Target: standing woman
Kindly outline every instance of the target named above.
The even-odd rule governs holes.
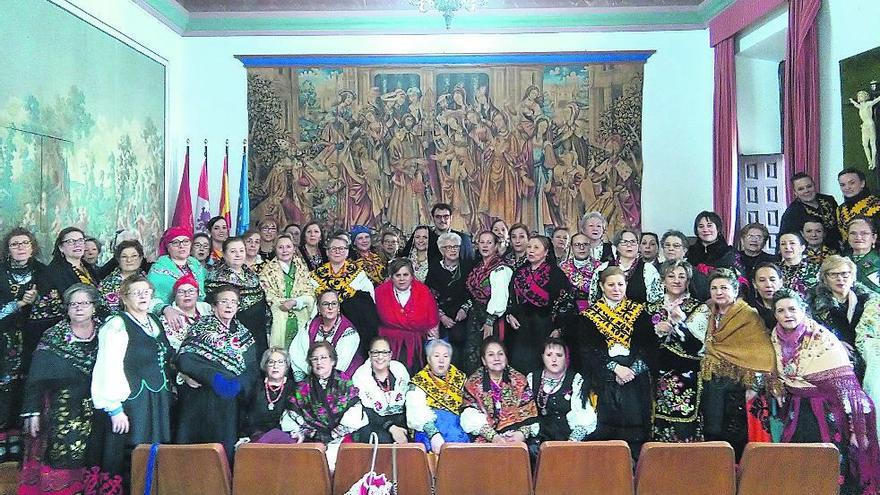
[[[208,294],[208,301],[213,309],[213,314],[205,315],[192,325],[177,354],[177,366],[180,372],[186,375],[185,384],[179,388],[179,402],[177,412],[176,444],[221,442],[231,463],[234,453],[234,446],[238,438],[239,413],[249,402],[259,374],[255,341],[250,331],[236,319],[239,302],[238,290],[232,286],[221,286]]]
[[[661,246],[663,250],[663,257],[664,261],[672,261],[685,259],[686,252],[689,248],[689,241],[686,235],[676,230],[670,230],[665,232],[661,238]]]
[[[712,272],[707,278],[712,297],[709,305],[711,312],[705,343],[705,354],[701,363],[700,377],[703,382],[703,411],[706,440],[723,440],[732,444],[738,460],[747,441],[769,441],[768,407],[763,389],[766,382],[775,371],[775,355],[765,326],[757,311],[741,299],[737,299],[739,284],[737,275],[731,269],[720,269]]]
[[[370,229],[362,225],[357,225],[351,228],[350,235],[355,249],[351,252],[352,259],[358,261],[363,269],[374,285],[382,283],[386,278],[387,264],[379,254],[373,251],[372,246],[372,239]]]
[[[423,283],[426,278],[429,266],[428,251],[430,234],[430,230],[428,226],[420,225],[415,228],[412,235],[412,248],[407,257],[412,261],[415,279]]]
[[[170,227],[164,234],[160,243],[160,253],[162,254],[150,268],[147,278],[154,288],[154,294],[151,306],[151,312],[158,315],[164,315],[168,323],[175,331],[186,324],[186,316],[172,307],[175,296],[173,288],[177,280],[186,275],[192,275],[200,286],[204,287],[205,280],[207,273],[206,268],[195,258],[189,255],[192,242],[192,235],[190,230],[183,227]],[[199,298],[204,301],[204,292]]]
[[[483,339],[493,335],[496,331],[496,323],[506,312],[509,296],[509,284],[512,277],[512,270],[504,262],[498,251],[498,238],[493,232],[483,231],[477,237],[478,251],[482,258],[471,270],[467,277],[466,286],[472,302],[471,308],[468,314],[468,327],[465,345],[464,372],[474,372],[480,365],[480,348]]]
[[[269,345],[275,347],[288,348],[296,335],[305,329],[315,310],[314,283],[309,275],[308,267],[296,251],[296,246],[290,234],[280,234],[275,241],[275,256],[263,265],[259,277],[266,294],[266,300],[272,312],[272,325],[269,337]]]
[[[92,432],[93,412],[91,397],[91,378],[98,347],[96,332],[98,324],[95,318],[95,310],[101,299],[100,294],[93,286],[77,283],[67,289],[63,296],[67,317],[45,332],[33,356],[33,366],[26,383],[22,414],[25,419],[26,456],[22,466],[22,483],[19,489],[19,494],[43,494],[47,493],[66,494],[81,493],[84,489],[83,483],[87,466],[95,448]]]
[[[705,301],[710,299],[708,274],[716,269],[723,268],[733,269],[735,262],[735,251],[727,242],[721,232],[724,224],[716,212],[704,211],[697,215],[694,222],[694,235],[698,237],[697,242],[687,250],[686,258],[694,269],[694,276],[691,283],[691,294],[699,300]]]
[[[807,295],[818,282],[819,266],[814,264],[805,258],[806,243],[800,233],[786,233],[779,236],[778,242],[781,259],[780,267],[783,275],[783,286],[796,290],[801,297],[805,299]]]
[[[857,281],[876,293],[880,293],[880,255],[875,248],[877,240],[876,226],[873,219],[857,216],[847,224],[847,239],[850,249],[850,257],[857,266]]]
[[[509,231],[510,241],[510,249],[505,253],[504,262],[514,270],[528,263],[526,258],[529,244],[530,232],[524,224],[518,223],[511,226]]]
[[[323,233],[319,222],[313,220],[306,224],[302,230],[301,241],[299,249],[302,256],[310,272],[327,262],[327,253],[324,246],[325,245]]]
[[[499,254],[503,256],[508,251],[510,243],[509,236],[509,228],[503,219],[497,219],[491,223],[491,231],[498,237],[499,241],[498,246]]]
[[[260,234],[260,239],[261,245],[258,253],[263,260],[266,261],[273,259],[275,255],[274,247],[276,243],[279,229],[277,221],[274,218],[268,217],[258,223],[258,227]]]
[[[583,314],[582,326],[575,336],[569,331],[570,347],[579,357],[584,374],[591,377],[593,388],[598,395],[597,410],[598,426],[593,438],[598,440],[615,439],[625,440],[630,445],[633,456],[637,459],[642,444],[650,438],[653,392],[650,373],[657,347],[657,338],[652,327],[650,317],[643,305],[626,298],[626,278],[621,268],[612,266],[602,271],[599,280],[603,296]]]
[[[42,333],[42,327],[35,327],[29,320],[32,307],[38,296],[36,281],[44,267],[36,258],[40,251],[35,237],[28,229],[17,227],[7,233],[0,248],[0,296],[0,441],[0,463],[21,459],[21,450],[19,426],[20,422],[19,413],[22,397],[22,391],[30,364],[30,358]],[[28,354],[23,355],[23,341],[28,338]]]
[[[434,296],[425,284],[415,279],[413,266],[409,259],[401,258],[392,261],[389,266],[390,279],[376,288],[376,309],[380,320],[379,335],[386,338],[392,350],[392,358],[405,364],[409,370],[417,370],[422,368],[424,364],[423,349],[425,340],[439,338],[439,312]]]
[[[245,250],[246,254],[245,259],[245,265],[252,269],[255,272],[259,273],[265,260],[260,256],[261,238],[260,231],[252,229],[244,233],[241,237],[245,243]]]
[[[143,443],[167,443],[171,441],[170,412],[172,400],[169,363],[172,351],[160,321],[148,312],[153,292],[152,286],[144,277],[136,275],[123,280],[120,289],[123,311],[108,318],[99,330],[98,350],[91,385],[92,400],[96,409],[96,427],[103,435],[103,446],[100,450],[100,469],[94,469],[90,474],[93,483],[115,486],[124,493],[130,488],[131,454],[134,446]]]
[[[652,232],[642,232],[640,237],[639,248],[639,255],[644,262],[652,264],[659,270],[660,261],[658,257],[659,251],[659,240],[657,234]]]
[[[652,427],[652,440],[667,442],[690,442],[703,440],[703,429],[700,405],[702,389],[699,372],[710,311],[706,305],[690,296],[688,290],[693,271],[689,263],[679,260],[664,262],[661,266],[665,289],[664,300],[648,305],[647,309],[660,344],[654,371],[655,385],[654,421]]]
[[[783,287],[783,273],[779,266],[774,263],[763,262],[757,265],[753,273],[752,284],[756,294],[751,304],[756,310],[764,322],[765,326],[768,331],[773,329],[776,324],[775,314],[773,310],[773,298],[776,292]]]
[[[214,266],[222,262],[223,258],[223,246],[225,242],[229,237],[229,226],[223,216],[214,216],[206,224],[211,240],[211,251],[208,260],[208,266]]]
[[[510,298],[506,320],[510,327],[506,334],[506,345],[510,350],[510,363],[513,368],[527,375],[542,368],[540,354],[536,352],[553,332],[562,328],[561,322],[557,321],[560,297],[570,289],[568,279],[555,262],[550,239],[545,236],[535,236],[529,240],[527,254],[527,263],[517,268],[513,274],[509,290]]]
[[[572,298],[579,314],[589,308],[591,301],[590,293],[594,285],[593,279],[598,273],[598,269],[602,263],[600,260],[591,257],[589,253],[590,246],[588,237],[582,233],[577,233],[571,238],[572,256],[560,264],[560,268],[567,277],[572,289]]]
[[[880,484],[880,453],[875,422],[877,418],[876,404],[862,389],[849,361],[846,349],[834,335],[806,315],[807,306],[797,293],[789,289],[780,289],[772,300],[778,323],[771,336],[780,377],[784,385],[786,411],[782,442],[818,442],[835,443],[842,457],[841,467],[842,493],[875,493]]]
[[[221,286],[231,286],[237,289],[239,302],[236,319],[250,331],[255,341],[255,352],[258,357],[268,348],[268,333],[272,323],[272,315],[259,276],[249,267],[245,265],[246,249],[244,241],[237,237],[230,237],[223,244],[223,262],[210,271],[205,286],[207,294],[215,293]]]
[[[615,234],[613,242],[617,252],[617,257],[614,263],[623,271],[627,281],[627,299],[641,304],[658,302],[663,296],[663,287],[659,273],[654,265],[643,261],[639,255],[639,249],[638,232],[625,228]],[[599,296],[598,290],[594,293]]]
[[[194,257],[203,267],[207,267],[207,261],[211,253],[211,240],[207,233],[199,232],[194,235],[192,242],[190,256]]]
[[[448,232],[439,235],[437,242],[442,258],[437,262],[431,264],[425,283],[436,297],[439,312],[440,324],[440,337],[448,341],[455,348],[453,364],[460,368],[464,352],[464,344],[466,340],[467,324],[467,317],[470,306],[466,289],[465,283],[469,268],[461,258],[461,238],[456,232]]]
[[[614,255],[613,248],[610,242],[604,241],[604,237],[607,227],[607,222],[604,216],[598,211],[593,211],[585,214],[579,223],[579,228],[580,232],[587,236],[589,244],[588,248],[588,256],[601,262],[609,262],[614,259]]]
[[[119,310],[121,297],[119,290],[122,281],[130,276],[137,275],[145,276],[146,274],[140,269],[144,257],[143,248],[138,240],[124,240],[117,244],[114,250],[114,259],[118,266],[106,277],[100,282],[98,288],[102,296],[101,305],[109,312],[115,312]]]
[[[335,350],[336,356],[335,361],[337,369],[345,378],[350,378],[354,372],[364,361],[363,357],[357,352],[360,347],[360,337],[356,329],[348,319],[340,313],[340,307],[339,294],[331,289],[319,294],[317,302],[318,306],[318,315],[314,317],[308,325],[307,330],[297,333],[289,348],[290,361],[294,378],[299,381],[306,377],[309,371],[308,356],[308,351],[315,342],[328,342]]]
[[[404,406],[406,394],[410,387],[410,376],[405,366],[398,361],[392,359],[392,351],[388,340],[381,336],[373,339],[369,349],[370,360],[357,369],[352,378],[354,386],[358,389],[362,407],[369,423],[359,433],[360,441],[369,442],[370,433],[377,433],[380,443],[404,443],[408,442],[406,418]]]

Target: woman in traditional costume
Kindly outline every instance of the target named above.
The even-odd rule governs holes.
[[[297,381],[303,380],[309,372],[308,351],[316,342],[328,342],[335,350],[336,356],[334,361],[338,371],[346,378],[350,378],[354,372],[364,361],[358,350],[360,346],[360,337],[356,329],[348,319],[340,313],[339,294],[331,289],[319,294],[318,301],[318,315],[313,318],[305,331],[299,332],[291,343],[289,350],[292,370],[294,377]]]
[[[172,328],[168,323],[164,315],[159,318],[164,327],[169,343],[176,352],[186,337],[189,329],[199,318],[212,312],[210,304],[199,300],[201,296],[201,290],[196,279],[190,273],[177,279],[173,287],[174,297],[172,307],[181,312],[185,317],[185,323],[176,329]]]
[[[545,236],[535,236],[529,240],[525,264],[515,270],[510,285],[510,298],[506,320],[510,327],[506,333],[506,345],[510,350],[510,366],[526,375],[541,369],[540,354],[536,351],[553,332],[562,328],[561,322],[557,317],[560,310],[562,296],[570,290],[568,280],[556,264],[550,239]]]
[[[647,306],[655,332],[660,342],[654,373],[654,419],[652,427],[652,440],[668,442],[690,442],[703,440],[703,427],[700,407],[702,384],[699,378],[700,364],[710,312],[707,306],[689,295],[688,288],[693,272],[690,264],[684,260],[664,262],[661,267],[665,290],[664,299]]]
[[[644,262],[639,255],[639,234],[632,229],[624,228],[615,234],[612,243],[616,250],[617,256],[613,262],[608,262],[606,266],[610,265],[615,265],[621,268],[627,280],[627,299],[642,304],[659,302],[663,296],[663,284],[659,273],[653,264]],[[597,299],[600,294],[597,286],[593,293]],[[605,266],[600,266],[597,271],[602,271]]]
[[[163,235],[159,248],[161,255],[151,267],[147,276],[154,289],[154,296],[151,305],[151,313],[165,316],[165,323],[172,332],[178,332],[187,326],[187,316],[173,306],[175,295],[174,287],[177,280],[187,275],[192,275],[199,287],[204,287],[207,271],[205,267],[194,257],[190,256],[192,237],[191,229],[178,226],[169,228]],[[203,291],[199,296],[200,301],[204,300],[205,295]]]
[[[694,235],[698,238],[696,243],[687,249],[686,258],[694,269],[694,276],[691,281],[690,293],[699,300],[705,301],[710,298],[708,283],[708,274],[715,269],[722,268],[734,269],[735,263],[735,249],[728,244],[721,232],[723,225],[720,215],[709,211],[703,211],[694,220]]]
[[[439,314],[436,300],[428,287],[420,281],[414,279],[414,270],[410,259],[400,258],[391,262],[389,266],[390,279],[376,288],[376,309],[380,320],[379,335],[387,338],[392,350],[392,358],[405,364],[407,368],[414,371],[422,368],[424,361],[422,351],[426,339],[439,338]]]
[[[442,257],[438,262],[431,264],[425,283],[436,297],[439,312],[440,326],[440,337],[448,341],[455,350],[453,354],[453,364],[459,368],[463,359],[467,328],[467,318],[470,304],[465,284],[469,268],[461,259],[461,236],[454,232],[448,232],[439,235],[437,243]]]
[[[876,225],[872,219],[862,216],[858,216],[847,222],[847,239],[850,249],[849,258],[857,265],[857,281],[876,293],[880,293],[880,255],[874,247],[877,241]]]
[[[184,386],[179,387],[179,399],[177,415],[176,443],[221,443],[231,463],[234,453],[234,446],[239,436],[240,413],[247,404],[254,389],[259,375],[255,341],[250,331],[236,319],[239,303],[239,294],[234,286],[221,286],[207,296],[214,313],[203,316],[190,327],[177,355],[177,369],[187,377]]]
[[[538,433],[537,407],[535,403],[533,394],[526,377],[508,365],[507,354],[503,344],[495,338],[491,337],[483,342],[481,353],[483,366],[467,378],[464,386],[465,392],[461,422],[462,428],[475,437],[475,442],[505,443],[510,442],[524,442]]]
[[[415,279],[423,283],[426,278],[429,267],[429,260],[428,253],[429,249],[430,229],[426,226],[420,225],[415,228],[412,235],[412,248],[407,257],[412,261]]]
[[[371,433],[376,433],[380,443],[407,443],[408,437],[405,410],[405,399],[410,386],[410,376],[405,366],[400,362],[392,359],[392,352],[388,338],[375,337],[369,348],[370,359],[354,373],[352,380],[358,390],[363,409],[369,423],[359,433],[360,441],[368,442]]]
[[[518,223],[511,226],[509,231],[510,247],[504,257],[505,262],[513,271],[527,263],[527,254],[530,236],[530,231],[523,223]]]
[[[293,239],[287,234],[280,234],[275,241],[275,257],[263,264],[259,277],[266,294],[266,300],[272,312],[272,323],[268,345],[287,349],[297,334],[305,330],[315,311],[314,282],[311,278],[306,264],[298,254]]]
[[[807,307],[796,291],[786,288],[778,291],[774,297],[774,308],[778,323],[770,337],[776,353],[777,370],[784,385],[785,404],[783,442],[834,443],[841,454],[842,493],[877,493],[880,489],[880,448],[878,444],[876,425],[876,404],[865,394],[854,373],[845,348],[833,334],[806,315]]]
[[[571,257],[560,263],[560,268],[567,278],[571,287],[571,298],[577,312],[581,313],[587,310],[591,303],[590,293],[594,284],[593,280],[598,274],[598,269],[602,263],[599,259],[594,258],[589,255],[590,242],[588,237],[582,233],[575,233],[571,239]]]
[[[762,319],[768,331],[773,329],[776,324],[775,314],[772,308],[773,304],[773,297],[777,291],[783,287],[783,273],[781,268],[777,264],[768,262],[762,262],[757,265],[753,271],[752,286],[754,289],[755,295],[751,298],[750,304],[755,308]]]
[[[126,240],[121,242],[114,248],[114,259],[118,266],[111,271],[109,275],[102,280],[98,287],[102,295],[102,306],[109,312],[115,312],[119,310],[121,297],[119,290],[122,280],[136,274],[147,275],[140,269],[144,256],[143,248],[138,240]]]
[[[814,264],[805,258],[806,242],[800,233],[785,233],[779,236],[778,243],[781,260],[780,266],[783,276],[783,285],[796,291],[804,300],[816,285],[818,281],[819,265]]]
[[[310,346],[308,353],[310,372],[306,378],[298,383],[287,404],[286,410],[281,419],[281,427],[298,443],[305,441],[325,443],[326,447],[326,456],[331,472],[334,468],[340,443],[351,440],[351,434],[366,425],[367,421],[360,400],[358,390],[349,379],[342,377],[336,369],[336,350],[327,342],[316,342]]]
[[[21,482],[18,493],[23,495],[38,494],[75,494],[85,492],[84,480],[86,471],[97,447],[92,430],[94,409],[91,398],[91,379],[98,348],[96,310],[102,296],[93,286],[77,283],[66,289],[63,299],[67,310],[67,317],[45,332],[33,355],[33,365],[27,381],[21,415],[25,418],[25,459],[22,465]]]
[[[295,382],[288,377],[289,365],[289,355],[284,349],[277,347],[270,347],[263,355],[260,362],[260,367],[263,372],[262,387],[257,384],[255,393],[250,396],[250,404],[247,409],[244,430],[244,435],[249,438],[251,442],[260,443],[292,443],[290,436],[282,431],[280,427],[281,418],[296,386]]]
[[[310,272],[327,262],[327,253],[324,247],[324,236],[320,224],[316,221],[310,221],[302,228],[301,243],[299,247],[302,257]]]
[[[260,255],[260,249],[262,244],[260,230],[252,229],[244,233],[241,237],[244,241],[245,245],[245,260],[244,264],[257,273],[261,273],[262,267],[266,260]]]
[[[210,268],[223,263],[223,246],[230,235],[229,226],[224,216],[214,216],[207,222],[206,227],[211,239],[211,252],[207,263]]]
[[[384,281],[387,277],[387,265],[382,256],[372,250],[372,239],[370,229],[363,225],[356,225],[351,228],[350,235],[355,249],[352,252],[352,258],[360,263],[361,267],[374,285],[378,285]]]
[[[470,443],[470,437],[462,428],[460,417],[466,376],[451,364],[452,346],[446,341],[436,339],[429,342],[426,347],[427,364],[425,368],[413,376],[411,381],[412,385],[405,399],[405,410],[408,427],[414,431],[414,440],[423,443],[428,451],[438,455],[444,442]]]
[[[468,314],[467,339],[465,343],[464,371],[475,371],[480,365],[480,348],[483,339],[493,335],[496,331],[496,323],[506,312],[509,296],[509,285],[513,272],[503,261],[497,250],[498,238],[493,232],[483,231],[478,236],[478,250],[482,258],[471,270],[467,277],[466,287],[471,298],[471,307]]]

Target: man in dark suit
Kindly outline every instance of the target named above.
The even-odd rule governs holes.
[[[446,203],[435,203],[431,210],[433,225],[429,232],[428,255],[428,261],[436,263],[443,258],[437,243],[440,234],[448,232],[454,232],[460,236],[462,240],[460,251],[460,259],[466,264],[470,264],[474,257],[474,252],[472,239],[470,233],[466,233],[457,231],[451,229],[451,222],[453,207]],[[413,240],[410,238],[407,243],[403,252],[407,254],[411,252]]]

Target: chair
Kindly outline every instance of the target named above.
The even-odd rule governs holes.
[[[776,495],[810,494],[819,495],[836,495],[839,489],[838,478],[840,473],[838,448],[830,443],[781,444],[759,443],[749,443],[745,447],[741,461],[738,491],[738,495],[750,495],[767,493],[769,489]]]
[[[582,494],[623,495],[634,495],[631,451],[625,441],[615,440],[590,442],[548,441],[541,444],[537,465],[535,484],[535,495],[563,495],[575,492]]]
[[[443,445],[438,461],[436,483],[435,487],[437,495],[531,495],[532,479],[527,447],[524,443],[512,444],[454,444],[448,443]]]
[[[236,450],[232,492],[236,495],[331,495],[330,473],[325,453],[326,447],[320,443],[298,444],[243,444]]]
[[[427,455],[424,445],[420,443],[409,443],[396,446],[398,492],[407,495],[431,495],[432,479],[428,464]],[[340,446],[333,481],[333,494],[338,495],[344,495],[364,474],[370,470],[373,448],[370,444],[345,443]],[[392,480],[392,445],[379,445],[375,469],[376,473],[384,473],[388,479]]]
[[[726,442],[711,442],[674,444],[670,443],[649,442],[643,445],[636,469],[635,479],[637,495],[734,495],[736,490],[734,469],[734,449]]]
[[[0,465],[0,495],[16,495],[17,493],[20,481],[19,466],[17,462],[5,462]]]
[[[213,443],[209,444],[173,445],[160,445],[156,459],[151,494],[172,495],[231,495],[231,475],[225,450],[221,444]],[[151,447],[148,443],[136,446],[132,454],[131,481],[133,494],[144,494],[146,468]]]

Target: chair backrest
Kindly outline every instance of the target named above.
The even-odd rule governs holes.
[[[437,495],[481,495],[494,494],[517,495],[530,495],[532,487],[532,479],[527,448],[524,443],[504,444],[459,444],[447,443],[442,446],[437,465],[436,490]]]
[[[231,495],[231,475],[225,450],[221,444],[213,443],[209,444],[173,445],[160,445],[156,459],[151,494],[172,495],[200,495],[204,494]],[[132,494],[140,495],[144,494],[145,473],[151,445],[142,444],[133,449],[131,475]]]
[[[432,480],[428,464],[426,451],[424,445],[419,443],[396,445],[398,493],[409,495],[432,495]],[[345,443],[341,445],[338,453],[333,480],[333,494],[338,495],[343,495],[366,473],[370,470],[372,458],[373,447],[368,444]],[[387,480],[392,480],[392,450],[396,446],[389,445],[380,445],[377,457],[375,471],[380,474],[385,473]]]
[[[243,444],[236,450],[233,483],[233,494],[238,495],[331,495],[330,475],[324,445],[319,443],[306,443],[302,444]]]
[[[19,468],[17,462],[5,462],[0,465],[0,495],[17,495],[20,481]]]
[[[839,460],[839,451],[833,444],[824,443],[791,444],[749,443],[745,447],[741,461],[738,494],[745,495],[767,493],[770,486],[775,495],[809,494],[818,495],[838,494]]]
[[[734,495],[736,490],[735,481],[735,465],[733,448],[726,442],[709,442],[672,444],[656,442],[650,442],[643,445],[637,466],[635,478],[637,495]]]
[[[585,495],[593,494],[612,495],[633,495],[634,491],[631,453],[628,444],[623,440],[587,442],[547,441],[541,444],[537,465],[535,484],[535,495],[562,495],[576,492]]]

